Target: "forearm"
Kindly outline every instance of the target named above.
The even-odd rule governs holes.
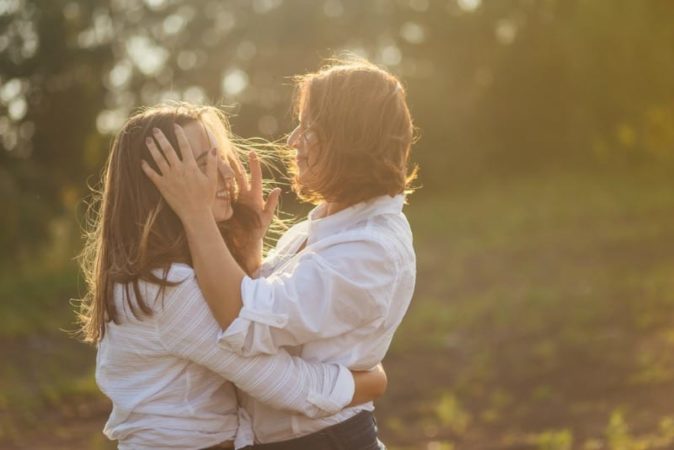
[[[388,382],[386,374],[380,363],[372,371],[352,371],[355,384],[355,391],[351,402],[349,406],[353,406],[372,401],[382,396],[386,390]]]
[[[220,332],[220,327],[205,304],[201,291],[195,279],[188,278],[166,298],[165,307],[159,312],[157,331],[164,346],[173,354],[196,363],[220,375],[260,401],[278,409],[290,410],[312,417],[320,417],[333,414],[344,408],[353,397],[354,387],[353,377],[346,367],[335,364],[309,362],[282,352],[276,355],[265,355],[249,358],[243,357],[214,345]]]
[[[242,305],[241,294],[241,282],[245,274],[228,249],[211,214],[195,215],[183,222],[198,283],[213,315],[222,328],[227,328],[238,315]]]
[[[353,377],[349,370],[336,364],[303,361],[297,357],[290,357],[285,351],[275,355],[263,355],[251,358],[241,358],[248,363],[239,363],[241,371],[232,382],[253,397],[273,408],[298,412],[309,417],[317,418],[334,414],[345,408],[353,397],[354,387]],[[258,367],[252,367],[256,362]]]

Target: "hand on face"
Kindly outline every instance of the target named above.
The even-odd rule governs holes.
[[[248,155],[249,166],[250,170],[250,177],[245,171],[239,160],[235,159],[230,162],[238,187],[238,202],[247,206],[257,214],[260,222],[257,230],[248,230],[252,233],[251,240],[258,241],[262,239],[273,219],[279,200],[281,189],[277,188],[271,191],[265,200],[263,191],[262,180],[262,172],[259,158],[255,152],[251,151]]]
[[[193,214],[211,213],[217,221],[227,220],[232,216],[231,197],[231,185],[232,171],[225,167],[218,170],[218,150],[210,143],[215,141],[210,139],[201,124],[195,121],[182,127],[175,125],[175,129],[181,160],[164,134],[158,129],[153,129],[153,136],[146,139],[147,147],[159,169],[159,174],[143,160],[142,169],[155,185],[174,211],[183,222]]]

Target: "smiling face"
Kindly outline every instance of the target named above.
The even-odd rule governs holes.
[[[206,169],[206,162],[208,153],[211,149],[216,148],[220,156],[221,162],[221,169],[218,174],[218,183],[213,206],[213,211],[214,217],[217,222],[223,222],[231,218],[233,214],[232,202],[234,198],[234,187],[233,172],[227,162],[232,151],[231,146],[231,142],[227,139],[225,130],[212,130],[208,127],[214,127],[213,123],[206,124],[200,121],[192,121],[182,126],[187,138],[190,143],[194,157],[200,169],[205,173]]]

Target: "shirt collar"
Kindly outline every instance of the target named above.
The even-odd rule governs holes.
[[[386,195],[373,198],[356,204],[329,216],[325,217],[321,217],[326,206],[325,204],[317,205],[308,215],[307,219],[308,225],[307,230],[308,234],[307,243],[308,244],[318,241],[328,236],[339,232],[345,229],[350,225],[366,218],[386,214],[397,214],[401,213],[405,202],[405,196],[401,194],[393,197]]]

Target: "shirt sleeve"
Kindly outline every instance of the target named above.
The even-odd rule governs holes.
[[[284,352],[273,355],[263,355],[252,357],[244,357],[217,346],[217,338],[220,328],[211,313],[194,277],[193,272],[189,271],[189,276],[166,297],[157,324],[159,337],[167,350],[176,356],[190,360],[215,372],[258,400],[275,408],[299,412],[313,418],[334,414],[348,405],[353,397],[355,386],[352,374],[343,365],[309,362]]]
[[[277,256],[273,252],[264,259],[255,276],[251,277],[252,278],[268,277],[273,271]]]
[[[220,345],[243,355],[274,354],[282,347],[300,345],[313,341],[333,337],[363,326],[383,321],[389,308],[398,271],[398,262],[385,244],[375,239],[360,238],[334,243],[324,248],[320,252],[304,250],[290,270],[257,279],[243,278],[241,289],[243,305],[239,315],[219,337]]]

